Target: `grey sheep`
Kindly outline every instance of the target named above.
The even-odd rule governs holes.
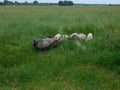
[[[61,42],[61,40],[54,38],[45,38],[43,39],[35,40],[34,39],[32,43],[35,48],[40,51],[42,51],[47,50],[59,45]]]

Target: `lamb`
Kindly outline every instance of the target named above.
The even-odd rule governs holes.
[[[94,34],[90,33],[87,35],[87,39],[85,40],[92,40],[93,39],[93,35]]]
[[[86,35],[82,33],[81,32],[78,36],[79,39],[81,40],[85,40],[86,39]]]
[[[70,35],[70,39],[79,39],[78,36],[78,34],[76,33],[74,33]]]
[[[78,34],[76,33],[74,33],[70,35],[70,39],[74,39],[85,40],[86,39],[86,35],[82,33]]]
[[[43,38],[45,39],[34,40],[32,44],[33,44],[34,47],[40,51],[42,51],[50,49],[60,44],[61,42],[62,41],[55,39],[57,38]]]
[[[62,35],[63,40],[67,40],[69,36],[67,35]]]
[[[53,37],[57,39],[57,40],[62,38],[62,35],[61,34],[57,34]]]
[[[56,34],[54,37],[54,38],[62,40],[67,40],[69,36],[67,35]]]

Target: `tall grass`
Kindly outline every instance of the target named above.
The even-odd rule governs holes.
[[[120,70],[120,49],[119,51],[120,46],[119,41],[120,43],[120,13],[119,11],[120,7],[79,7],[75,6],[73,7],[41,6],[4,6],[0,8],[0,90],[8,89],[7,90],[11,89],[45,90],[62,90],[72,90],[76,89],[85,90],[120,90],[120,82],[119,78]],[[58,33],[65,34],[69,35],[75,32],[88,34],[89,32],[93,33],[94,37],[92,41],[87,42],[76,40],[69,40],[62,42],[62,44],[56,48],[43,52],[38,52],[33,48],[32,44],[32,40],[37,39],[43,37],[53,36]]]

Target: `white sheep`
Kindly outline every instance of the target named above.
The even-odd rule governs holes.
[[[57,34],[53,37],[58,38],[62,35],[61,34]]]
[[[94,34],[90,33],[87,35],[87,39],[85,40],[92,40],[93,39],[93,35]]]
[[[63,40],[63,38],[61,34],[57,34],[53,37],[56,38],[58,40]]]
[[[86,39],[86,35],[82,33],[81,32],[78,36],[79,39],[81,40],[85,40]]]
[[[70,39],[79,39],[78,36],[78,34],[76,33],[74,33],[70,35]]]
[[[69,36],[67,35],[62,35],[63,40],[67,40]]]

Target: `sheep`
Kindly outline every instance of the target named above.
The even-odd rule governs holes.
[[[93,35],[94,34],[90,33],[87,35],[87,39],[85,40],[92,40],[93,39]]]
[[[63,40],[67,40],[69,36],[67,35],[62,35]]]
[[[56,34],[54,37],[54,38],[58,39],[63,35],[59,34]]]
[[[70,35],[70,39],[79,39],[78,36],[78,34],[76,33],[74,33]]]
[[[45,39],[34,40],[33,43],[32,43],[35,48],[40,51],[48,50],[49,49],[59,45],[61,42],[62,41],[55,39],[57,38],[43,38]]]
[[[81,32],[78,36],[79,39],[81,40],[85,40],[86,39],[86,35],[82,33]]]

